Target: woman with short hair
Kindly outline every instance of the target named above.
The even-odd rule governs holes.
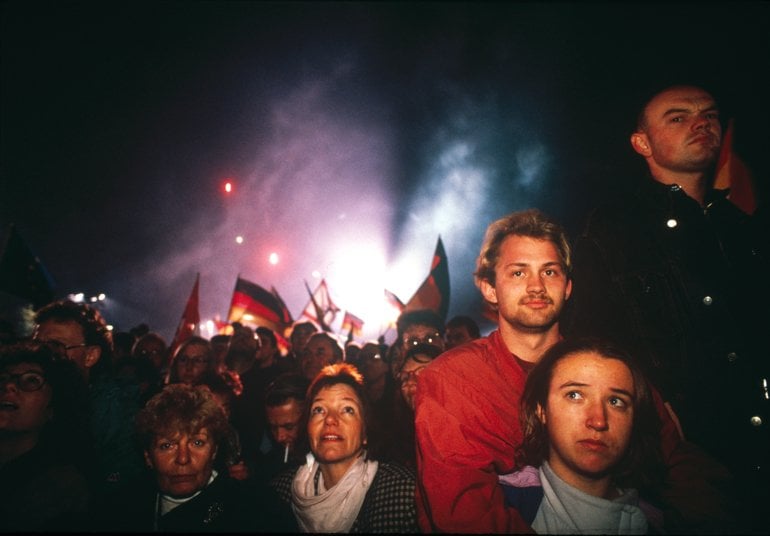
[[[309,386],[304,422],[310,448],[305,464],[296,469],[292,469],[273,479],[272,484],[282,498],[291,505],[301,530],[305,532],[351,532],[355,533],[418,532],[415,501],[415,481],[413,473],[400,465],[371,460],[367,455],[368,437],[367,433],[370,410],[360,373],[352,365],[339,363],[324,367]]]

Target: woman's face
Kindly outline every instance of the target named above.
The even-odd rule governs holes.
[[[213,438],[209,434],[208,429],[204,427],[194,434],[180,433],[180,432],[161,434],[156,437],[145,454],[146,463],[155,471],[159,490],[165,494],[180,498],[190,496],[205,487],[211,475],[216,451]]]
[[[49,407],[52,396],[51,387],[46,382],[41,366],[35,363],[23,362],[5,367],[0,373],[0,431],[17,433],[38,434],[53,415],[53,410]]]
[[[580,480],[604,478],[623,457],[628,448],[633,426],[635,389],[633,374],[622,361],[605,357],[595,352],[582,352],[565,357],[553,368],[546,408],[539,408],[539,417],[547,427],[550,445],[548,460],[553,469],[563,480],[580,489]]]
[[[361,402],[353,388],[345,384],[336,384],[322,388],[310,403],[310,416],[307,429],[311,450],[319,464],[337,464],[346,470],[362,452],[366,442]]]
[[[190,385],[196,384],[209,367],[209,356],[207,356],[206,348],[199,344],[190,344],[181,350],[176,360],[177,372],[180,383],[184,383]]]

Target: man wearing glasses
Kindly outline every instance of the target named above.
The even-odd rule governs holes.
[[[89,305],[62,299],[45,306],[35,314],[36,327],[33,336],[35,340],[59,343],[64,347],[67,357],[77,365],[89,385],[89,422],[95,449],[96,484],[105,491],[113,490],[127,479],[142,473],[144,466],[141,454],[134,448],[133,433],[133,417],[139,408],[140,393],[138,385],[118,383],[111,375],[112,353],[113,349],[111,333],[102,315]]]

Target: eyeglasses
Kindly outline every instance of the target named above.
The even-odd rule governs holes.
[[[435,345],[438,343],[443,345],[443,340],[438,332],[421,338],[417,337],[411,337],[405,340],[405,344],[409,347],[416,346],[422,343]]]
[[[209,362],[209,358],[180,356],[176,359],[181,364],[185,364],[189,362],[196,365],[206,364]]]
[[[404,384],[408,382],[416,382],[418,377],[421,373],[428,365],[425,365],[409,371],[403,371],[398,374],[397,378],[400,384]]]
[[[20,374],[0,373],[0,386],[4,386],[12,381],[19,390],[26,392],[32,392],[40,390],[46,383],[45,377],[40,373],[32,371],[28,371]]]

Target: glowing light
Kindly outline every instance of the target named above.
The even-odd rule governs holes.
[[[81,293],[69,294],[68,298],[72,301],[78,303],[80,303],[84,301],[84,293],[80,292]]]
[[[224,182],[223,189],[226,194],[229,194],[233,192],[234,186],[232,181],[228,179]]]
[[[104,301],[106,299],[106,295],[104,293],[100,293],[97,297],[98,300],[100,301]]]
[[[321,277],[321,273],[317,270],[314,270],[311,274],[313,278],[318,279],[322,278]]]
[[[275,265],[277,265],[279,261],[279,257],[277,253],[274,252],[270,253],[270,254],[268,259],[270,264]]]
[[[235,242],[240,245],[241,244],[245,241],[244,240],[243,236],[239,235],[235,237]]]

